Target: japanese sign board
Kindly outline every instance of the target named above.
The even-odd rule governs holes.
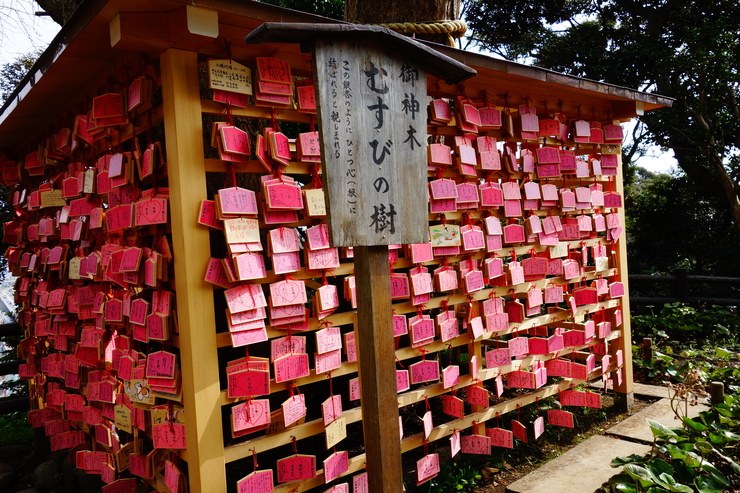
[[[428,242],[426,180],[426,73],[414,63],[412,57],[400,56],[367,41],[329,41],[317,41],[314,47],[314,72],[322,75],[317,79],[318,110],[321,127],[324,175],[328,192],[328,221],[332,246],[365,246]]]

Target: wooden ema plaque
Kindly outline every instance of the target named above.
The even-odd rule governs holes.
[[[426,242],[428,237],[427,219],[422,212],[426,205],[426,180],[425,115],[420,105],[426,98],[426,73],[417,66],[410,57],[400,57],[374,43],[336,40],[316,42],[314,54],[314,72],[325,76],[317,78],[318,106],[325,179],[327,188],[328,220],[332,246],[367,246]]]

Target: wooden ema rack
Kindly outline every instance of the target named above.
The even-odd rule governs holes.
[[[26,337],[20,348],[29,361],[20,371],[31,384],[34,426],[45,426],[55,448],[71,448],[78,465],[110,482],[105,491],[131,491],[132,483],[144,481],[160,492],[186,485],[193,491],[269,491],[262,482],[272,475],[275,492],[305,491],[323,486],[330,491],[363,491],[362,409],[356,395],[360,349],[350,342],[358,319],[352,300],[354,265],[350,249],[331,253],[332,267],[308,269],[308,229],[324,224],[319,212],[285,207],[287,222],[266,223],[266,205],[261,177],[292,184],[301,195],[321,186],[321,173],[289,142],[290,155],[279,168],[268,168],[254,156],[257,135],[269,143],[268,126],[293,137],[308,131],[314,115],[295,105],[295,90],[311,78],[310,57],[286,45],[248,46],[233,43],[231,59],[251,69],[255,89],[258,81],[257,57],[290,68],[289,87],[294,100],[284,108],[267,106],[252,95],[244,108],[215,101],[205,76],[209,60],[222,58],[215,43],[195,52],[169,47],[136,76],[151,86],[143,104],[129,111],[101,110],[97,129],[72,151],[61,126],[3,159],[3,178],[12,188],[19,220],[6,225],[9,265],[18,278],[17,297]],[[396,338],[398,381],[420,379],[397,393],[402,422],[401,452],[420,461],[418,481],[429,480],[438,464],[433,452],[437,444],[460,438],[465,451],[478,454],[488,446],[487,428],[510,430],[520,409],[594,379],[607,376],[626,404],[632,390],[631,356],[622,193],[620,142],[595,143],[608,125],[611,133],[642,104],[598,92],[540,80],[524,86],[518,75],[495,70],[484,57],[476,56],[478,75],[457,88],[430,75],[419,116],[426,119],[429,143],[449,145],[449,165],[429,163],[428,180],[482,188],[505,186],[507,199],[526,207],[517,216],[515,203],[490,207],[461,202],[459,210],[426,213],[431,227],[463,227],[466,243],[413,263],[411,248],[391,248],[389,269],[409,294],[393,300],[393,314],[406,322],[433,318],[432,335],[413,348],[411,331]],[[252,191],[258,207],[224,217],[242,220],[259,231],[229,230],[252,247],[232,241],[230,256],[221,221],[203,216],[203,203],[235,183]],[[246,130],[251,149],[232,167],[209,141],[215,121]],[[283,296],[270,290],[287,281],[298,287],[309,317],[282,325],[268,305]],[[270,230],[299,233],[299,269],[276,275]],[[252,248],[264,264],[264,274],[252,277],[252,263],[233,282],[207,273],[210,258],[230,262]],[[270,343],[288,337],[305,337],[305,356],[277,373]],[[541,147],[555,148],[579,162],[578,168],[550,176],[537,159]],[[535,132],[522,139],[522,123],[551,122],[555,113],[565,120],[564,140]],[[239,303],[265,309],[265,329],[237,317]],[[530,228],[560,217],[562,229],[553,246]],[[318,289],[335,285],[338,298],[317,319]],[[529,227],[523,241],[505,241],[494,223]],[[489,353],[512,346],[528,341],[533,350],[501,361]],[[251,376],[228,377],[226,367],[249,354]],[[321,414],[331,393],[341,401],[340,425]],[[521,315],[540,295],[553,295],[553,286],[565,293],[562,302],[548,302]],[[557,189],[554,202],[525,196],[543,185]],[[292,422],[285,427],[282,404],[305,399],[305,414],[289,406]],[[589,135],[578,145],[570,139],[578,119],[586,122]],[[233,437],[233,411],[243,412],[247,405],[253,410],[236,421],[247,429],[243,436]],[[546,259],[552,274],[532,274],[528,259]],[[505,119],[501,127],[477,120],[483,108]],[[498,154],[499,169],[481,167],[481,152]],[[427,404],[432,411],[432,429],[426,434],[421,423]],[[105,93],[138,98],[128,84]],[[494,445],[505,446],[510,434],[490,431]],[[270,411],[271,422],[249,428],[261,411]],[[441,411],[461,406],[452,396],[463,397],[462,414],[455,417]],[[489,279],[496,268],[489,259],[503,259],[504,273]],[[445,282],[459,285],[444,292],[436,274],[447,273]],[[508,323],[497,316],[496,299],[502,300]],[[315,456],[315,474],[311,460],[282,462],[294,456]],[[553,416],[547,426],[567,423],[567,415]],[[521,283],[521,269],[511,262],[527,263],[527,280]],[[86,99],[80,114],[89,116],[94,100]],[[152,211],[153,200],[166,209],[164,218]],[[245,31],[221,26],[234,40]],[[449,317],[443,338],[437,316]],[[467,236],[480,227],[484,244]],[[577,376],[552,376],[572,366]],[[333,370],[316,373],[316,359]],[[245,327],[252,333],[233,337],[233,330]],[[234,341],[265,339],[234,348]],[[121,184],[109,189],[103,175]],[[524,420],[531,441],[534,423]],[[332,358],[316,355],[320,344]],[[114,208],[131,206],[131,217]],[[286,482],[292,473],[307,478]],[[85,174],[96,183],[90,192]],[[233,310],[230,331],[226,308]]]

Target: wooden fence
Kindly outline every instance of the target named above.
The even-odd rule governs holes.
[[[630,300],[633,305],[650,305],[661,306],[666,303],[682,302],[697,305],[740,306],[740,278],[734,277],[690,275],[686,269],[676,269],[672,275],[652,275],[630,274],[629,279],[631,291]],[[726,296],[714,296],[725,292]],[[656,293],[663,296],[655,296]]]

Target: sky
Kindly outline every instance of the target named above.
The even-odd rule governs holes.
[[[60,26],[45,16],[37,16],[33,13],[41,10],[39,6],[30,0],[0,0],[0,64],[11,62],[21,55],[29,53],[37,49],[44,49],[59,31]]]
[[[30,0],[0,0],[0,65],[11,62],[21,55],[40,49],[45,49],[59,31],[60,26],[47,17],[33,15],[41,8]],[[671,152],[663,152],[655,146],[647,154],[638,161],[639,165],[653,172],[668,172],[675,167],[676,162]],[[625,127],[625,136],[629,130]]]

